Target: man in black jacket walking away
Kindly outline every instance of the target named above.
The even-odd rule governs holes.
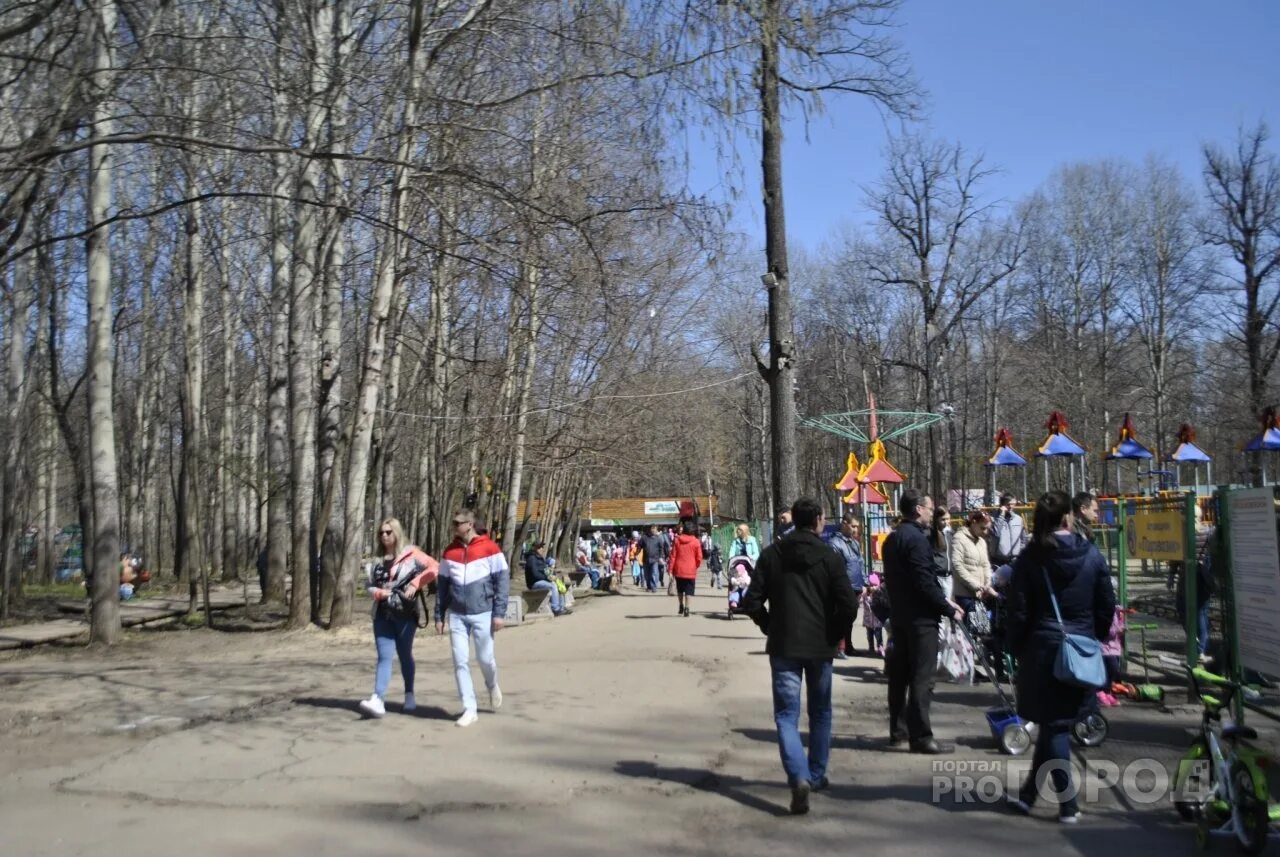
[[[826,773],[831,743],[832,708],[831,701],[832,662],[840,637],[855,615],[856,603],[843,560],[819,537],[825,519],[816,501],[802,497],[790,509],[795,531],[763,550],[740,609],[752,617],[768,637],[767,647],[772,673],[773,706],[782,762],[792,794],[791,813],[808,813],[810,790],[823,790],[828,784]],[[809,747],[807,756],[798,729],[802,682],[808,683]]]
[[[954,746],[939,743],[933,737],[929,716],[938,652],[938,626],[940,618],[949,616],[960,622],[964,615],[960,607],[946,598],[935,572],[933,554],[926,532],[935,508],[931,499],[908,488],[902,495],[898,506],[903,520],[885,542],[883,549],[885,581],[891,607],[891,650],[887,660],[890,745],[895,746],[909,739],[911,751],[932,754],[953,752]]]

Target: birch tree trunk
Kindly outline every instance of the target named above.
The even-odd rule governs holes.
[[[288,339],[290,300],[290,259],[288,209],[284,201],[290,193],[288,154],[276,154],[274,166],[275,176],[271,209],[272,244],[271,249],[272,286],[271,291],[272,315],[268,377],[267,464],[267,547],[265,587],[262,596],[263,603],[282,603],[285,596],[285,582],[290,543],[288,490],[290,485],[290,461],[288,451]],[[285,139],[288,122],[286,96],[280,88],[274,93],[275,139]],[[277,70],[282,62],[277,54]],[[299,579],[295,575],[294,584],[299,585]]]
[[[233,446],[237,419],[237,398],[234,374],[235,339],[233,332],[233,292],[231,286],[230,221],[228,204],[224,204],[222,211],[220,282],[222,411],[217,452],[218,492],[217,515],[220,546],[221,580],[230,581],[239,578],[240,566],[237,556],[240,530],[239,511],[239,499],[242,494],[236,475],[231,471],[236,459]]]
[[[96,226],[87,238],[87,273],[89,452],[92,481],[93,514],[92,541],[93,568],[90,640],[112,645],[117,639],[120,631],[118,583],[116,568],[119,552],[118,482],[113,401],[113,360],[111,258],[108,226]],[[115,0],[98,0],[93,5],[95,45],[94,82],[97,90],[90,139],[98,140],[114,133],[114,105],[111,99],[113,67],[112,42],[116,28],[117,14]],[[110,146],[95,142],[89,148],[90,177],[86,211],[91,228],[107,219],[111,203],[112,151]]]
[[[3,590],[0,594],[0,618],[8,618],[10,606],[20,600],[22,584],[20,552],[16,550],[19,531],[18,508],[19,500],[18,483],[26,436],[28,385],[27,358],[27,332],[33,300],[33,293],[29,258],[22,258],[15,267],[9,298],[7,357],[5,389],[7,419],[3,476],[3,507],[0,513],[0,537],[3,548],[0,552],[0,584]]]
[[[200,204],[194,203],[186,208],[185,298],[183,308],[183,379],[181,387],[182,448],[179,466],[178,491],[175,500],[175,520],[178,528],[175,549],[175,573],[178,579],[188,581],[189,612],[194,613],[197,608],[199,589],[206,573],[200,533],[199,504],[192,490],[193,481],[200,479],[199,468],[204,439],[202,420],[204,392],[204,359],[203,336],[204,295],[203,238],[200,219]],[[195,165],[188,164],[187,197],[195,196]],[[206,612],[206,623],[210,622],[212,615]]]
[[[503,549],[512,568],[517,566],[516,553],[519,548],[518,533],[515,526],[517,507],[522,488],[529,403],[537,361],[537,340],[541,323],[538,306],[540,271],[536,264],[525,264],[526,289],[528,300],[529,323],[525,334],[525,351],[523,372],[519,382],[519,394],[516,401],[516,418],[507,501],[503,521]]]
[[[319,243],[319,190],[321,163],[310,157],[303,164],[297,190],[297,230],[295,235],[289,340],[290,422],[292,444],[291,507],[293,585],[288,628],[301,628],[310,622],[312,601],[318,601],[319,571],[312,537],[315,511],[317,374],[318,370],[317,291],[321,283]],[[310,92],[307,108],[304,146],[315,146],[323,139],[324,105],[316,93],[326,93],[329,83],[329,52],[333,29],[333,11],[328,0],[318,0],[311,7]]]
[[[347,254],[346,221],[340,206],[332,221],[327,258],[324,267],[324,288],[321,311],[321,360],[320,364],[318,458],[320,496],[324,499],[317,521],[320,532],[316,540],[320,551],[320,590],[318,603],[312,607],[315,621],[330,614],[334,586],[338,577],[341,562],[343,517],[341,494],[342,481],[338,459],[341,440],[342,358],[342,287]],[[344,71],[352,42],[350,35],[350,10],[345,0],[338,0],[334,5],[334,30],[332,42],[334,97],[328,116],[329,149],[336,152],[346,150],[347,119],[350,103]],[[347,170],[344,160],[336,157],[328,162],[327,187],[331,201],[347,202]]]
[[[43,504],[42,524],[40,528],[39,555],[37,566],[37,579],[46,585],[54,583],[57,558],[55,554],[54,535],[57,529],[58,463],[56,455],[55,428],[51,415],[46,407],[42,407],[40,419],[41,467],[42,478],[40,487]]]

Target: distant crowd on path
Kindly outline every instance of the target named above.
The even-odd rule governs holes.
[[[837,532],[824,542],[825,514],[816,500],[799,499],[777,523],[781,536],[760,553],[741,607],[768,637],[775,725],[794,815],[809,812],[811,794],[828,788],[832,714],[831,693],[833,661],[853,650],[852,630],[861,607],[869,650],[884,656],[888,676],[889,744],[925,754],[953,753],[955,746],[935,740],[929,717],[944,619],[975,628],[996,612],[1003,617],[999,636],[991,645],[1009,650],[1016,664],[1017,714],[1039,726],[1030,774],[1019,791],[1006,797],[1012,810],[1028,815],[1047,777],[1058,798],[1058,820],[1073,824],[1081,818],[1067,766],[1071,727],[1091,705],[1106,704],[1106,689],[1087,688],[1056,677],[1054,667],[1065,633],[1103,641],[1108,674],[1118,679],[1117,634],[1124,629],[1107,562],[1092,541],[1098,506],[1092,495],[1049,491],[1036,502],[1030,534],[1006,494],[996,514],[972,511],[962,529],[953,532],[946,510],[936,510],[931,498],[908,488],[899,502],[900,521],[883,544],[883,582],[862,560],[858,518],[843,516]],[[799,732],[801,688],[808,684],[809,745],[806,751]]]

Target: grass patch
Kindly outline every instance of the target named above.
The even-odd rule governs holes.
[[[44,584],[28,584],[23,587],[23,594],[28,597],[82,598],[87,596],[85,588],[80,582],[68,582],[64,583]]]
[[[203,627],[206,623],[205,613],[201,609],[197,611],[183,615],[180,620],[182,624],[188,627]]]

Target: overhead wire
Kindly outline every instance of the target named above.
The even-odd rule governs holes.
[[[748,371],[728,378],[688,388],[650,393],[616,394],[605,394],[589,396],[579,400],[533,408],[523,411],[504,414],[453,416],[433,415],[380,407],[376,410],[382,413],[404,418],[431,421],[466,422],[511,419],[541,413],[565,410],[578,407],[594,402],[610,400],[631,400],[661,398],[688,394],[734,383],[748,377],[756,375],[756,371]]]

